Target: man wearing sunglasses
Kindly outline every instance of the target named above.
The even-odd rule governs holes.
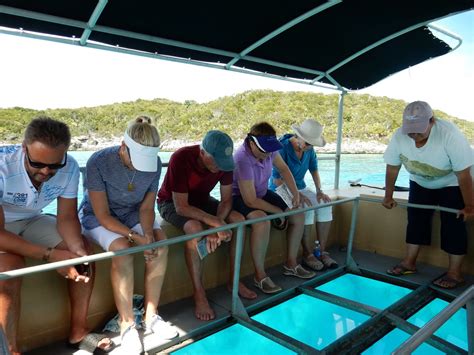
[[[66,154],[71,140],[68,125],[47,117],[40,117],[32,120],[25,131],[23,144],[0,147],[0,272],[23,268],[25,265],[24,256],[49,262],[61,261],[87,255],[87,247],[83,238],[77,214],[77,195],[79,176],[79,168],[77,162]],[[82,270],[71,266],[58,269],[58,273],[69,280],[69,289],[71,304],[71,325],[69,338],[70,344],[78,344],[88,336],[87,323],[87,313],[93,285],[93,276],[89,268]],[[0,281],[0,325],[6,334],[11,354],[18,354],[16,339],[20,309],[20,299],[21,277]],[[57,199],[57,216],[42,214],[42,209]],[[96,341],[103,349],[113,346],[109,338]]]

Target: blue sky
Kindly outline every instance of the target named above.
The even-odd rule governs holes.
[[[169,62],[79,47],[0,34],[0,63],[2,71],[0,90],[0,107],[18,106],[38,109],[51,108],[93,106],[140,99],[166,98],[177,101],[192,100],[203,102],[252,89],[267,89],[287,91],[307,91],[320,92],[320,89],[287,82]],[[463,44],[456,51],[405,70],[379,82],[371,87],[357,92],[411,101],[418,99],[428,101],[432,107],[461,118],[474,121],[474,108],[472,90],[474,79],[474,10],[436,22],[436,24],[463,37]],[[336,91],[324,91],[332,94]]]

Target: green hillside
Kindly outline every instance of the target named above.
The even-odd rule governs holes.
[[[88,108],[66,109],[51,109],[40,111],[16,107],[7,109],[0,109],[0,142],[20,142],[25,125],[34,117],[40,115],[47,115],[67,122],[71,128],[73,135],[90,135],[108,137],[121,135],[128,121],[141,114],[149,115],[154,119],[163,140],[179,139],[186,140],[200,140],[207,130],[218,129],[225,131],[235,139],[243,138],[252,124],[262,120],[272,123],[280,134],[291,130],[291,125],[308,117],[314,117],[325,126],[325,137],[329,143],[336,140],[338,94],[329,95],[305,92],[278,92],[267,90],[264,91],[250,91],[202,104],[191,101],[180,103],[164,99],[140,100]],[[366,95],[350,94],[345,97],[344,126],[343,134],[345,138],[387,143],[394,130],[401,124],[401,114],[406,104],[404,101]],[[474,123],[458,119],[436,110],[434,115],[453,121],[466,135],[471,141],[474,136]]]

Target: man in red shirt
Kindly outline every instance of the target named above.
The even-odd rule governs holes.
[[[182,228],[185,234],[193,234],[202,231],[207,227],[215,228],[228,224],[246,220],[241,214],[232,210],[232,184],[234,164],[233,159],[233,143],[230,137],[221,131],[211,130],[205,136],[200,146],[196,145],[184,147],[172,154],[164,181],[158,193],[158,207],[160,214],[164,219],[178,228]],[[195,307],[195,316],[201,320],[210,320],[215,318],[215,313],[209,304],[202,282],[202,263],[198,251],[198,238],[186,242],[185,251],[186,263],[193,283]],[[206,236],[205,241],[208,252],[214,252],[221,243],[232,239],[232,231],[227,230]],[[258,295],[239,282],[239,293],[242,298],[254,299]],[[228,286],[231,290],[235,251],[235,239],[231,244],[230,276]],[[220,201],[209,195],[217,184],[220,183]]]

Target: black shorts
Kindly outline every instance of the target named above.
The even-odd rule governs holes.
[[[177,214],[176,209],[174,203],[170,200],[158,204],[158,209],[160,214],[163,219],[175,226],[182,229],[187,222],[193,218],[185,217]],[[210,196],[208,200],[204,205],[194,206],[212,215],[216,216],[217,212],[218,206],[220,202],[216,199]]]
[[[269,189],[266,194],[260,198],[271,204],[278,207],[284,211],[288,209],[288,207],[284,201],[279,195]],[[247,218],[247,215],[252,212],[259,209],[254,209],[247,206],[244,202],[242,196],[233,196],[233,210],[239,212]]]
[[[460,209],[464,208],[464,203],[459,186],[451,186],[438,189],[427,189],[410,180],[409,203],[440,206],[455,209]],[[467,231],[465,223],[462,218],[456,218],[456,214],[448,212],[440,211],[441,227],[441,249],[450,254],[457,255],[463,255],[467,253]],[[411,208],[407,208],[408,222],[406,236],[406,242],[411,244],[422,245],[431,245],[432,219],[434,210],[429,209]]]

